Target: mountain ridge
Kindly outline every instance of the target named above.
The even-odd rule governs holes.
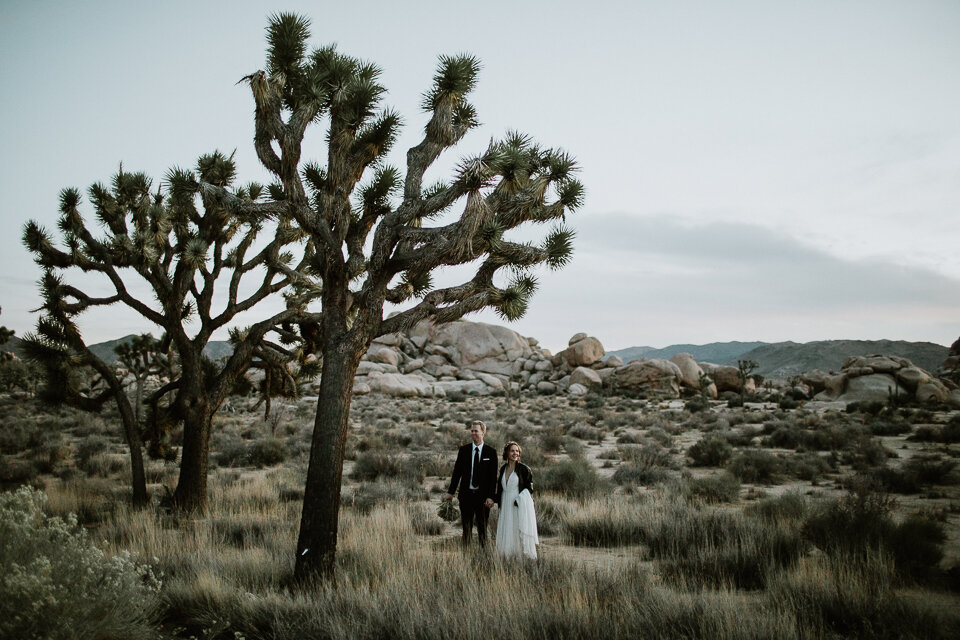
[[[916,342],[897,340],[823,340],[803,343],[789,341],[774,343],[752,342],[728,342],[699,345],[681,344],[658,348],[639,346],[607,352],[607,356],[616,355],[626,362],[643,357],[668,359],[679,353],[689,353],[699,362],[709,362],[726,365],[736,365],[738,360],[752,360],[760,366],[753,372],[769,377],[784,378],[816,369],[825,370],[839,370],[847,357],[880,354],[907,358],[916,365],[928,371],[935,371],[947,356],[949,351],[948,347],[930,342]]]

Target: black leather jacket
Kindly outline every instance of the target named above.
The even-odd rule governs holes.
[[[515,473],[518,475],[518,493],[526,489],[533,493],[532,478],[532,472],[529,467],[521,462],[517,462]],[[500,469],[497,477],[495,503],[500,505],[502,492],[503,492],[502,482],[505,471],[508,464],[504,464]]]

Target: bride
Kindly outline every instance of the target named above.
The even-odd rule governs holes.
[[[522,557],[533,559],[537,557],[536,547],[539,543],[534,505],[532,498],[532,472],[528,466],[520,462],[521,448],[517,442],[507,442],[503,452],[503,458],[506,462],[499,471],[495,501],[499,506],[499,511],[496,540],[496,550],[499,555],[507,557]]]

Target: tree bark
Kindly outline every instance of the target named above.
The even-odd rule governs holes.
[[[213,412],[206,397],[202,395],[184,397],[183,402],[183,443],[178,484],[173,496],[173,504],[184,511],[203,512],[207,507],[207,477],[209,457],[209,445]]]
[[[324,352],[317,413],[313,433],[297,549],[295,579],[302,581],[315,577],[331,581],[334,575],[344,454],[354,376],[364,349],[358,349],[340,341],[330,340]]]
[[[139,428],[139,424],[135,419],[133,411],[127,402],[122,402],[118,399],[118,406],[124,431],[130,454],[131,468],[132,503],[135,508],[145,507],[149,502],[149,496],[146,489],[146,485],[142,445]]]

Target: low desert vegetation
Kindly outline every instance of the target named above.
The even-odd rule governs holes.
[[[4,577],[2,637],[245,638],[308,637],[489,638],[504,637],[819,638],[952,638],[960,634],[957,459],[950,433],[960,421],[944,413],[811,413],[801,408],[758,411],[714,402],[692,412],[644,400],[540,398],[463,398],[459,402],[356,397],[349,433],[335,584],[300,584],[292,577],[309,442],[309,399],[287,405],[272,425],[252,398],[235,397],[214,430],[208,513],[188,516],[164,506],[178,474],[176,460],[147,460],[147,476],[154,502],[146,509],[132,510],[123,443],[111,417],[45,408],[22,396],[19,403],[0,397],[0,437],[4,486],[0,541]],[[533,468],[541,557],[534,563],[503,562],[488,552],[461,550],[457,517],[441,507],[456,447],[468,439],[467,426],[475,416],[490,424],[487,440],[499,449],[509,439],[523,443],[523,460]],[[68,556],[84,569],[47,571],[65,565]],[[44,607],[26,606],[35,597]]]

